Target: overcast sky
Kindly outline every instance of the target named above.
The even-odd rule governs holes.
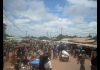
[[[95,0],[3,0],[3,6],[4,4],[3,11],[6,15],[8,16],[6,17],[3,13],[3,22],[8,25],[7,26],[6,33],[10,35],[19,36],[26,36],[26,30],[29,35],[30,33],[30,36],[38,36],[36,37],[43,36],[47,36],[47,30],[49,38],[51,34],[51,37],[56,36],[61,33],[61,28],[63,28],[62,30],[62,34],[67,35],[73,35],[84,36],[88,36],[90,34],[94,36],[97,32],[97,1]],[[8,20],[7,17],[10,19],[12,21],[11,22]],[[15,26],[11,23],[12,22],[17,26]]]

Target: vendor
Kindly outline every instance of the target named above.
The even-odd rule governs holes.
[[[49,59],[48,55],[42,55],[40,58],[39,69],[42,70],[52,70],[52,65],[50,60]]]

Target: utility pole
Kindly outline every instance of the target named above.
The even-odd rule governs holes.
[[[50,41],[51,39],[51,34],[50,36]]]
[[[61,36],[62,34],[63,26],[61,29]]]
[[[47,32],[47,38],[48,36],[48,30]]]
[[[27,30],[26,32],[26,38],[27,36]]]

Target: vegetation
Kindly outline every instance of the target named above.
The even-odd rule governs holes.
[[[49,39],[49,38],[45,36],[41,37],[38,38],[41,40],[46,39],[44,40]]]
[[[66,37],[67,36],[65,36],[61,34],[57,36],[57,39],[60,40]]]
[[[90,35],[86,37],[92,38],[92,36]]]
[[[6,39],[6,37],[14,37],[14,36],[6,34],[6,28],[7,26],[4,22],[3,24],[3,39]]]
[[[6,39],[7,34],[6,33],[6,27],[7,25],[3,23],[3,39]]]

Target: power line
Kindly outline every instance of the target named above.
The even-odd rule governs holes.
[[[15,25],[12,21],[14,20],[11,21],[8,17],[4,11],[3,12],[3,13],[12,24],[17,28],[21,31],[23,32],[25,31],[23,31],[18,27],[16,26],[18,25]],[[4,6],[3,4],[3,8],[6,10]]]
[[[3,13],[11,23],[21,31],[24,32],[16,26],[8,17],[4,12]]]

